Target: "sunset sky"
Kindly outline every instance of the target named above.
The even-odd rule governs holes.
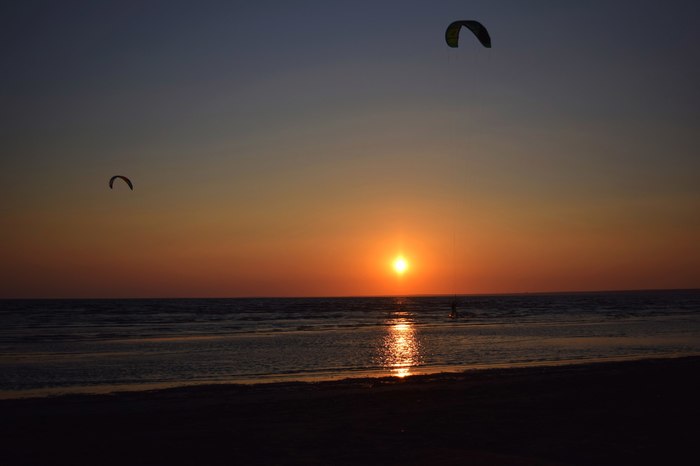
[[[0,5],[0,50],[4,59],[0,76],[0,215],[0,297],[188,297],[303,296],[486,293],[700,287],[700,3],[693,1],[363,1],[15,1]],[[446,47],[445,26],[457,19],[479,19],[491,33],[493,48],[485,49],[464,29],[457,50]],[[134,191],[119,182],[111,191],[106,182],[116,173],[132,178]],[[409,265],[402,275],[392,265],[400,254]]]

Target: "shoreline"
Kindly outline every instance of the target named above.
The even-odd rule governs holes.
[[[700,354],[694,353],[682,354],[670,353],[668,354],[617,356],[593,359],[575,359],[551,361],[532,361],[491,364],[468,364],[456,366],[418,366],[407,368],[410,372],[404,376],[393,375],[389,372],[398,368],[367,370],[358,370],[350,375],[346,372],[325,372],[321,375],[285,374],[262,376],[247,378],[242,377],[219,381],[183,382],[160,382],[137,384],[112,384],[65,387],[55,387],[19,390],[0,390],[0,401],[11,400],[54,398],[79,395],[90,396],[111,395],[125,393],[157,392],[161,391],[214,386],[244,386],[298,384],[316,384],[346,382],[351,383],[356,380],[379,379],[394,379],[407,381],[416,377],[460,374],[481,371],[591,365],[635,361],[700,357]]]
[[[700,356],[570,365],[494,369],[394,378],[363,378],[313,383],[297,382],[250,385],[209,385],[103,395],[68,395],[59,397],[1,400],[0,406],[5,422],[0,424],[0,436],[3,440],[3,465],[36,464],[342,464],[448,464],[533,465],[678,464],[695,453],[700,411]]]

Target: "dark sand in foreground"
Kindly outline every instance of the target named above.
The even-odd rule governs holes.
[[[568,366],[476,371],[399,379],[370,379],[310,384],[287,384],[193,387],[150,392],[0,401],[0,464],[180,465],[321,464],[473,465],[622,464],[696,464],[700,439],[700,357]]]

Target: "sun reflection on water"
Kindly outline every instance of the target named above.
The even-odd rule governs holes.
[[[402,378],[412,374],[411,369],[420,363],[420,349],[413,322],[404,315],[409,313],[398,313],[395,317],[388,322],[387,333],[383,339],[382,352],[382,365],[391,371],[391,375]]]

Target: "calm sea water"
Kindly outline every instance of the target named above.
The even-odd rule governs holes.
[[[467,368],[570,363],[612,359],[700,355],[700,290],[473,296],[460,296],[459,319],[448,319],[451,297],[267,299],[33,300],[0,300],[0,397],[10,397],[91,391],[95,392],[221,382],[245,383],[302,380],[324,380],[358,376],[403,376],[421,373],[461,370]]]

